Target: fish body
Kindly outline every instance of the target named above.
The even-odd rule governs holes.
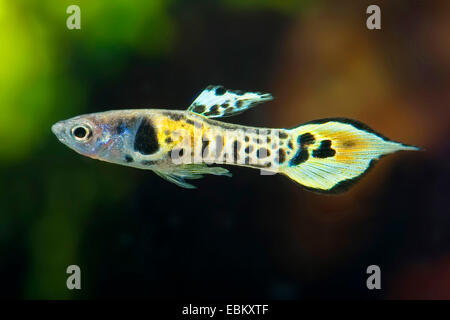
[[[371,166],[373,161],[385,154],[401,150],[417,150],[417,148],[392,141],[375,132],[360,122],[342,118],[316,120],[291,129],[251,127],[227,123],[213,119],[238,114],[262,102],[273,99],[270,94],[226,90],[221,86],[208,86],[186,111],[158,109],[119,110],[83,115],[53,124],[52,130],[61,142],[83,155],[112,163],[153,171],[160,176],[182,187],[193,188],[186,180],[201,178],[204,174],[231,175],[227,169],[210,165],[219,164],[237,165],[263,170],[267,173],[283,173],[310,190],[327,193],[343,191],[359,179]]]

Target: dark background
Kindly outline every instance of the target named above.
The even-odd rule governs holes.
[[[0,109],[0,263],[0,297],[38,299],[105,298],[103,297],[292,299],[319,298],[427,299],[450,298],[449,126],[450,122],[450,22],[448,1],[305,1],[296,0],[148,1],[0,1]],[[424,152],[400,153],[383,158],[367,177],[345,195],[329,196],[307,192],[284,176],[261,176],[257,170],[229,166],[234,178],[209,176],[195,182],[199,189],[185,190],[165,181],[150,172],[104,163],[80,156],[58,142],[49,129],[54,122],[84,113],[126,108],[166,108],[183,110],[208,84],[220,84],[231,89],[272,92],[276,100],[225,121],[255,126],[292,127],[314,119],[337,116],[358,119],[392,139],[424,147]],[[66,267],[72,264],[81,266],[82,290],[69,291],[66,287]],[[366,29],[366,7],[372,3],[381,6],[382,30]],[[66,29],[66,7],[72,3],[81,7],[81,30]],[[368,291],[366,268],[373,264],[381,266],[382,290]]]

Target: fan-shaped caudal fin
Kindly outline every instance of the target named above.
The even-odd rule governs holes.
[[[291,135],[295,145],[295,153],[281,170],[285,174],[308,189],[319,192],[330,193],[338,193],[346,190],[368,171],[374,161],[387,154],[402,150],[419,150],[419,148],[402,144],[388,139],[377,133],[362,123],[353,120],[342,118],[318,120],[306,123],[290,130]]]

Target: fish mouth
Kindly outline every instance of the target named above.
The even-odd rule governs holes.
[[[55,135],[61,142],[64,142],[65,140],[64,135],[65,137],[65,126],[63,122],[61,121],[52,125],[51,130]]]

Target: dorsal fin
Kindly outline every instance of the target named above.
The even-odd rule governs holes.
[[[236,115],[256,105],[265,101],[272,100],[273,98],[270,94],[257,92],[245,92],[238,90],[228,90],[221,86],[214,86],[210,85],[198,96],[187,110],[210,118],[226,117]]]

